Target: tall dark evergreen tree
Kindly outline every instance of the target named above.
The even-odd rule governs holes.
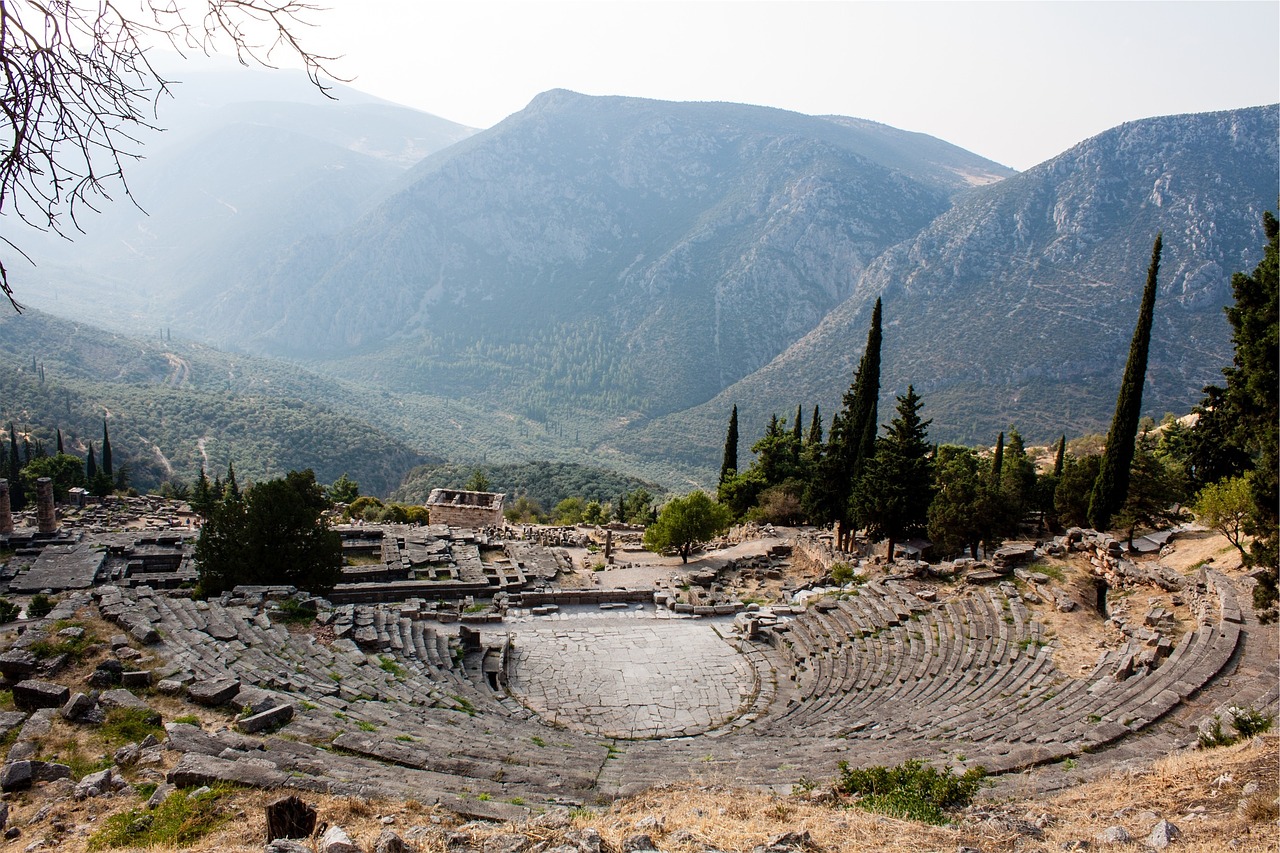
[[[849,472],[851,480],[859,476],[862,467],[875,452],[876,438],[879,429],[878,414],[878,404],[880,380],[882,333],[882,303],[879,297],[875,303],[867,342],[853,388],[854,397],[850,413],[851,434],[855,442],[855,452]]]
[[[826,447],[805,490],[803,503],[810,520],[819,524],[838,523],[840,527],[839,547],[847,551],[852,539],[850,500],[854,485],[866,462],[874,452],[878,412],[882,311],[881,301],[876,299],[866,345],[853,381],[843,397],[841,410],[834,416]]]
[[[241,500],[241,491],[238,485],[234,471],[233,462],[229,462],[227,478],[223,485],[223,492],[224,498],[232,498],[236,500]]]
[[[998,490],[1002,481],[1004,450],[1004,433],[1000,431],[992,460],[991,475],[991,484],[992,488]]]
[[[10,495],[11,509],[15,512],[25,509],[27,502],[24,488],[20,477],[21,467],[15,428],[14,424],[10,421],[9,428],[8,476]]]
[[[86,460],[86,481],[91,483],[96,479],[98,471],[95,456],[94,446],[91,441],[88,444],[88,450]]]
[[[64,454],[63,437],[60,428],[56,428],[56,450],[57,454]]]
[[[823,441],[823,429],[820,415],[819,406],[815,404],[812,415],[810,426],[805,444],[807,448],[817,446],[821,446]]]
[[[1234,304],[1225,310],[1232,329],[1233,365],[1223,370],[1227,387],[1205,387],[1206,397],[1196,410],[1200,417],[1190,435],[1192,480],[1198,486],[1241,475],[1247,476],[1252,505],[1243,529],[1252,538],[1247,563],[1258,568],[1252,599],[1262,621],[1273,621],[1277,615],[1280,552],[1280,345],[1280,222],[1268,211],[1262,219],[1266,241],[1263,258],[1251,275],[1238,272],[1232,277]]]
[[[1141,409],[1143,385],[1145,381],[1162,242],[1162,233],[1155,238],[1147,280],[1112,422],[1108,433],[1100,470],[1090,495],[1088,516],[1090,525],[1097,530],[1107,530],[1112,518],[1125,502],[1128,491],[1131,464],[1133,459]]]
[[[109,437],[106,419],[104,417],[103,424],[103,438],[101,452],[101,467],[103,472],[109,477],[113,476],[114,472],[112,460],[112,452]]]
[[[205,518],[209,517],[215,509],[217,498],[209,481],[203,463],[200,468],[198,477],[189,499],[189,503],[193,511]]]
[[[897,413],[884,437],[876,441],[876,449],[855,486],[850,502],[850,512],[855,523],[864,528],[872,539],[884,538],[888,540],[888,556],[892,558],[895,544],[908,536],[925,531],[934,491],[932,464],[933,448],[926,437],[929,422],[920,419],[921,400],[910,385],[905,395],[898,398]]]
[[[732,409],[727,431],[719,479],[720,484],[726,482],[738,468],[738,413],[736,403]]]
[[[1065,462],[1065,445],[1066,447],[1065,433],[1060,438],[1057,448],[1056,453],[1052,476],[1058,480],[1062,475]]]

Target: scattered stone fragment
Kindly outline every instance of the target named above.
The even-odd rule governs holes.
[[[334,825],[328,828],[322,836],[317,847],[317,853],[361,853],[359,848],[341,827]]]
[[[287,839],[279,839],[268,842],[263,853],[313,853],[312,848],[298,841]]]
[[[1098,835],[1097,840],[1103,844],[1126,844],[1131,841],[1131,837],[1124,827],[1119,825],[1112,825]]]
[[[177,787],[165,781],[157,787],[147,802],[147,807],[152,810],[160,805],[171,795],[177,791]]]
[[[645,833],[635,833],[625,838],[622,843],[622,847],[623,853],[639,853],[639,851],[648,851],[657,850],[656,846],[649,835]]]
[[[390,829],[384,829],[379,836],[374,847],[374,853],[409,853],[409,848],[401,837],[394,831]]]
[[[1179,828],[1167,820],[1160,820],[1152,829],[1146,841],[1147,845],[1157,850],[1164,850],[1176,839],[1181,835]]]
[[[227,678],[217,678],[211,680],[196,682],[188,686],[188,696],[192,701],[202,705],[213,707],[223,705],[229,702],[236,696],[240,689],[241,683],[239,679]]]
[[[38,666],[38,660],[33,653],[23,649],[11,649],[0,655],[0,672],[8,679],[22,679],[34,673]]]
[[[60,708],[65,705],[70,697],[70,690],[66,686],[50,682],[33,679],[29,679],[16,683],[12,689],[12,695],[15,706],[20,710],[33,710],[41,708]]]
[[[240,732],[248,734],[261,732],[279,727],[287,723],[292,719],[294,712],[293,706],[289,704],[283,704],[236,721],[235,726]]]

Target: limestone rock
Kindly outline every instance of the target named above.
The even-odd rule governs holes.
[[[239,692],[241,684],[239,679],[227,678],[218,678],[194,683],[188,686],[188,698],[199,704],[214,707],[223,705],[232,700]]]
[[[1125,828],[1119,825],[1114,825],[1109,827],[1097,836],[1097,840],[1103,844],[1126,844],[1131,841],[1131,837]]]
[[[360,848],[354,843],[346,832],[341,827],[334,825],[328,828],[322,836],[317,847],[317,853],[361,853]]]
[[[1160,820],[1152,829],[1146,840],[1147,845],[1157,850],[1163,850],[1169,847],[1172,841],[1178,838],[1181,834],[1179,828],[1167,820]]]
[[[384,829],[379,836],[374,847],[374,853],[409,853],[409,848],[401,837],[394,831],[390,829]]]
[[[41,708],[60,708],[67,703],[70,697],[70,690],[65,686],[51,682],[29,679],[16,683],[12,689],[12,695],[15,706],[21,710],[33,710]]]

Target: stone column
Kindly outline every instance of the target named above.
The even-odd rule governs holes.
[[[0,479],[0,535],[7,535],[13,533],[14,527],[12,516],[9,489],[9,485],[7,479]]]
[[[57,520],[54,502],[53,484],[51,478],[43,477],[37,480],[37,519],[38,533],[46,535],[51,535],[57,531]]]

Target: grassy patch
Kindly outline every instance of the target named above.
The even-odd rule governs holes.
[[[73,661],[80,661],[89,647],[100,641],[94,632],[88,629],[84,629],[84,633],[78,637],[56,637],[56,631],[68,627],[84,627],[75,623],[69,622],[65,623],[59,622],[55,627],[55,634],[46,639],[39,640],[29,645],[28,650],[38,658],[42,660],[65,654]]]
[[[1037,562],[1028,567],[1028,571],[1041,573],[1059,582],[1063,582],[1067,579],[1061,566],[1050,563]]]
[[[406,673],[405,667],[399,663],[393,658],[387,655],[381,655],[379,658],[379,668],[392,675],[398,679],[402,679]]]
[[[193,796],[177,791],[154,810],[134,809],[105,818],[105,825],[89,838],[88,850],[98,850],[123,847],[181,846],[193,843],[231,820],[232,815],[223,809],[220,801],[233,790],[227,786],[218,786],[207,792]]]
[[[200,718],[191,714],[186,714],[180,716],[174,717],[171,722],[175,723],[186,724],[195,726],[199,728],[202,726],[202,722]]]
[[[288,598],[279,602],[278,619],[286,624],[295,625],[309,625],[315,621],[316,614],[314,610],[303,608],[299,600]]]
[[[959,776],[935,768],[917,760],[908,760],[895,767],[876,766],[863,769],[851,769],[846,762],[839,762],[840,776],[836,783],[837,790],[857,797],[853,805],[872,812],[939,825],[947,823],[946,810],[968,805],[981,785],[986,773],[982,768],[974,768]]]
[[[99,729],[99,734],[105,744],[110,747],[118,747],[128,743],[140,742],[150,733],[162,738],[164,731],[159,714],[148,708],[113,708],[107,714],[106,720]]]

